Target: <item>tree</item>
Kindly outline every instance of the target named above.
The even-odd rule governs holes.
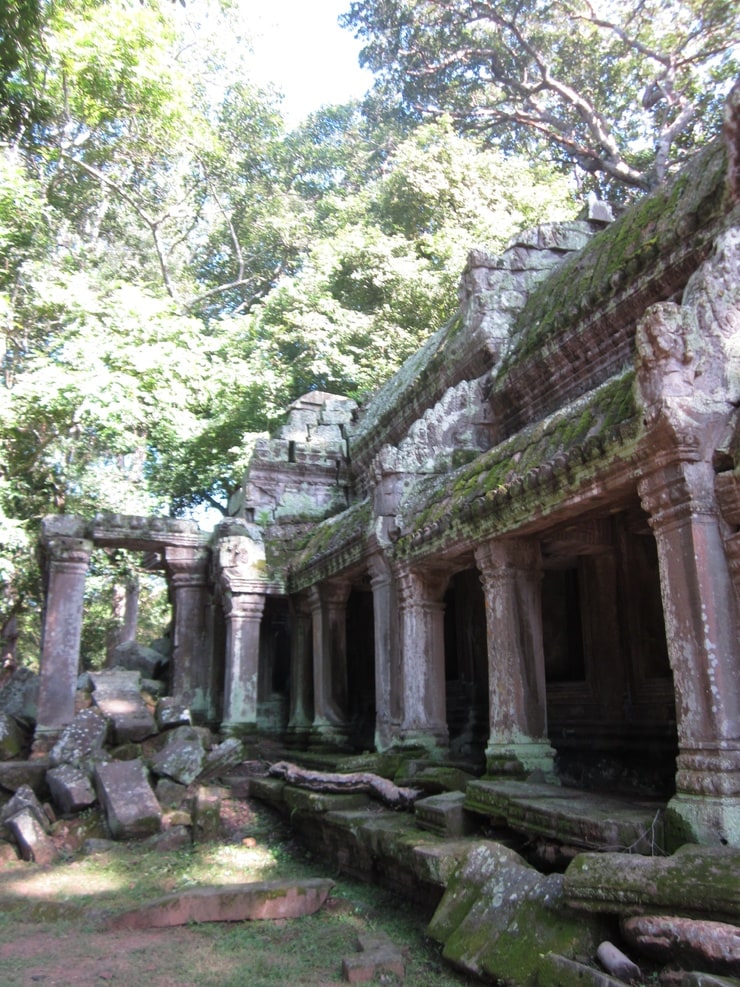
[[[436,330],[455,312],[457,279],[470,249],[476,245],[497,252],[514,233],[546,219],[566,218],[574,212],[566,180],[548,167],[534,168],[455,135],[448,118],[415,129],[378,167],[372,178],[343,198],[334,198],[334,210],[326,212],[299,273],[281,280],[245,320],[241,334],[249,338],[253,356],[262,365],[282,368],[272,382],[271,404],[279,409],[313,387],[360,397],[377,388]]]
[[[342,21],[366,42],[360,60],[403,96],[404,103],[423,117],[449,113],[461,129],[481,135],[506,151],[516,149],[533,157],[546,146],[556,160],[568,162],[608,183],[648,191],[720,126],[726,83],[738,73],[737,45],[740,29],[737,6],[726,0],[639,0],[595,2],[588,0],[400,0],[355,0]]]

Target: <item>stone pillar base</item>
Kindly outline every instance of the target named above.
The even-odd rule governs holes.
[[[394,750],[414,750],[423,749],[430,758],[435,759],[447,757],[449,753],[449,735],[446,727],[418,729],[401,729],[393,738],[392,746]]]
[[[286,745],[294,749],[302,749],[308,746],[311,737],[312,727],[309,725],[289,725],[286,730],[284,736],[284,740]]]
[[[486,750],[486,777],[507,777],[524,779],[536,772],[542,776],[541,780],[551,783],[557,782],[553,764],[555,750],[545,741],[521,741],[512,743],[490,744]]]
[[[238,739],[247,741],[256,739],[258,735],[258,728],[256,722],[244,722],[222,721],[221,726],[221,732],[228,737],[235,737]]]
[[[727,796],[723,797],[677,794],[668,802],[665,818],[665,830],[666,848],[670,853],[685,843],[696,843],[704,845],[719,845],[740,848],[740,796]]]
[[[333,748],[347,751],[351,750],[350,735],[351,731],[349,725],[343,724],[334,724],[327,722],[315,722],[310,730],[309,743],[311,747],[320,749]]]

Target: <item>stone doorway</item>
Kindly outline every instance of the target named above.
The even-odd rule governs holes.
[[[445,597],[444,635],[445,639],[445,671],[447,722],[451,755],[483,763],[489,734],[489,714],[488,705],[489,689],[485,600],[479,574],[475,568],[458,573],[451,578]]]
[[[556,751],[556,770],[563,783],[590,790],[669,796],[675,791],[676,724],[674,691],[667,650],[655,540],[642,510],[636,507],[554,533],[543,541],[542,609],[549,740]]]
[[[372,750],[374,746],[376,710],[375,671],[374,614],[373,595],[369,581],[352,587],[347,604],[347,660],[349,739],[351,746],[358,750]]]

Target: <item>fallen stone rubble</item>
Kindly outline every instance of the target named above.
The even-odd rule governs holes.
[[[430,936],[439,942],[446,960],[467,974],[508,987],[558,987],[565,984],[605,987],[648,982],[670,987],[740,987],[740,850],[686,846],[669,857],[622,853],[560,852],[564,873],[542,873],[520,840],[501,830],[495,839],[468,806],[478,803],[464,794],[471,779],[462,772],[413,762],[411,773],[421,795],[403,811],[387,808],[369,791],[317,791],[301,786],[299,770],[268,778],[267,769],[244,771],[245,752],[241,742],[191,724],[188,711],[171,698],[155,699],[139,671],[129,668],[96,673],[81,683],[75,718],[45,753],[9,746],[0,757],[0,861],[18,858],[48,866],[59,857],[69,819],[92,820],[77,847],[88,853],[106,849],[116,840],[134,840],[164,850],[220,839],[222,796],[258,798],[286,816],[313,851],[344,872],[380,882],[428,907]],[[252,885],[233,889],[191,889],[144,905],[115,919],[116,928],[139,928],[193,921],[229,921],[309,913],[322,905],[332,882],[320,881],[313,887]],[[343,958],[343,976],[347,982],[365,982],[384,975],[404,976],[404,957],[391,943],[359,940],[357,953]],[[377,776],[400,784],[409,779],[410,761],[385,771],[382,759],[371,765],[344,758],[332,766],[341,774],[376,766]],[[22,715],[0,710],[27,738],[33,723],[27,701]],[[22,685],[26,700],[33,683],[24,673]]]

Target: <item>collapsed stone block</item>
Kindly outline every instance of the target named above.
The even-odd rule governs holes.
[[[157,799],[161,806],[170,807],[176,807],[181,804],[187,792],[187,786],[166,777],[162,777],[157,782],[155,788],[155,794]]]
[[[542,958],[550,952],[571,958],[577,955],[594,955],[597,945],[609,935],[607,923],[594,915],[589,923],[584,917],[568,908],[564,900],[562,874],[544,875],[532,868],[515,852],[499,844],[485,841],[474,845],[450,881],[428,928],[430,936],[443,944],[443,956],[459,968],[480,977],[527,987],[538,985]]]
[[[202,735],[200,731],[190,726],[180,726],[168,733],[164,746],[151,760],[151,766],[154,773],[159,776],[166,776],[185,785],[190,784],[201,772],[205,758]]]
[[[464,808],[465,796],[464,792],[447,792],[418,800],[414,805],[414,810],[417,823],[420,828],[428,830],[444,838],[456,838],[473,833],[476,827],[474,818],[467,813]]]
[[[185,725],[191,725],[192,722],[190,712],[187,706],[173,697],[163,697],[158,701],[155,714],[156,723],[159,729],[163,730]]]
[[[43,806],[33,790],[28,785],[22,785],[16,791],[12,797],[0,812],[0,821],[9,825],[9,820],[15,815],[24,810],[28,809],[32,814],[45,833],[50,830],[50,820]]]
[[[64,764],[47,771],[47,782],[53,799],[63,814],[70,814],[88,807],[96,801],[96,795],[92,785],[86,773],[80,769],[70,764]]]
[[[4,712],[0,712],[0,760],[12,760],[18,758],[22,753],[26,745],[26,737],[25,732],[14,717]]]
[[[31,788],[37,795],[41,796],[45,795],[46,783],[45,778],[49,762],[42,758],[29,760],[0,761],[0,786],[4,789],[13,792],[24,786]]]
[[[199,842],[209,842],[217,840],[220,834],[220,817],[221,795],[222,790],[213,786],[199,786],[194,798],[192,810],[193,828],[193,840]]]
[[[277,919],[293,918],[313,914],[323,905],[334,884],[331,880],[315,878],[295,882],[287,881],[260,882],[222,887],[204,887],[171,894],[155,900],[140,908],[127,912],[112,919],[108,925],[109,930],[164,928],[192,923]]]
[[[112,837],[118,840],[143,838],[161,830],[161,809],[149,784],[145,768],[139,760],[129,761],[116,761],[96,765],[94,775],[97,794],[105,813],[107,824]]]
[[[143,678],[157,679],[161,673],[166,663],[166,658],[160,651],[142,645],[135,641],[131,641],[120,644],[114,649],[113,658],[113,667],[139,672]]]
[[[68,764],[79,767],[82,762],[94,757],[102,752],[109,732],[109,722],[99,710],[88,708],[77,713],[71,723],[65,728],[57,741],[49,752],[49,762],[52,767]]]
[[[0,689],[0,710],[23,722],[34,723],[36,718],[38,699],[39,681],[38,676],[31,669],[22,666],[15,669],[10,677]]]
[[[370,982],[383,973],[390,973],[402,980],[405,976],[405,963],[401,951],[397,949],[388,937],[381,933],[359,934],[358,939],[358,953],[344,958],[342,962],[343,978],[350,983]]]
[[[628,915],[650,912],[703,918],[709,915],[718,920],[740,925],[740,850],[728,847],[705,847],[687,844],[670,857],[651,857],[614,853],[584,853],[575,858],[565,873],[564,892],[569,906],[582,910]]]
[[[157,732],[155,721],[143,700],[140,691],[140,673],[133,671],[115,670],[91,674],[94,690],[92,697],[94,705],[111,721],[114,743],[120,744],[139,741]]]
[[[237,737],[229,737],[220,744],[213,747],[206,753],[203,771],[204,777],[209,778],[215,777],[241,763],[244,757],[244,750],[242,742]]]
[[[56,860],[58,854],[55,846],[31,808],[27,806],[21,809],[15,814],[6,820],[6,824],[12,833],[18,845],[23,860],[36,862],[44,866],[50,864]]]
[[[729,973],[740,977],[740,927],[725,923],[668,916],[646,915],[627,918],[622,923],[622,932],[626,941],[642,953],[659,962],[667,963],[678,961],[684,966],[694,966],[710,972]]]

